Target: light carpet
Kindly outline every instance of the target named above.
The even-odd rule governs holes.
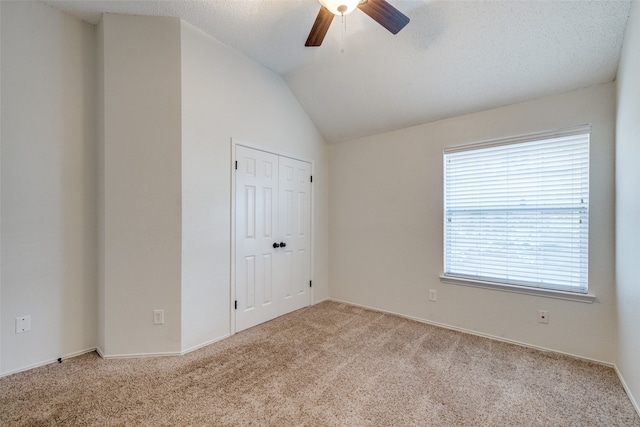
[[[640,426],[640,420],[612,368],[552,353],[548,353],[435,327],[406,319],[335,302],[328,302],[296,311],[181,357],[105,360],[91,353],[0,379],[0,425],[9,426],[80,425],[217,426]]]

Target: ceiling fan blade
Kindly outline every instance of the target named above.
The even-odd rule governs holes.
[[[358,8],[368,15],[373,19],[392,33],[396,34],[409,23],[410,19],[390,4],[385,0],[367,0],[367,1],[358,5]]]
[[[304,46],[311,47],[316,47],[321,45],[324,38],[335,15],[322,5],[321,8],[317,16],[307,40]]]

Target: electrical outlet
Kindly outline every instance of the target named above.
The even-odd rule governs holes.
[[[429,300],[433,302],[436,302],[437,300],[437,291],[433,289],[430,289],[429,292]]]
[[[538,309],[538,322],[540,323],[547,324],[549,323],[548,312],[545,310]]]
[[[16,318],[16,332],[14,333],[18,334],[31,331],[31,317],[32,316],[29,315],[25,316],[21,316]]]
[[[154,325],[163,325],[164,323],[164,310],[154,310],[153,313],[153,317]]]

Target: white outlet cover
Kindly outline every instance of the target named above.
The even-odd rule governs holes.
[[[163,325],[164,323],[164,310],[155,310],[153,311],[154,325]]]
[[[31,331],[31,316],[29,315],[27,316],[21,316],[16,318],[16,334],[18,334]]]

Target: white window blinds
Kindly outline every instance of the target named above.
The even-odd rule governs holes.
[[[444,263],[444,275],[449,276],[512,285],[586,293],[588,288],[589,150],[590,125],[555,132],[479,143],[445,149],[444,154]]]

